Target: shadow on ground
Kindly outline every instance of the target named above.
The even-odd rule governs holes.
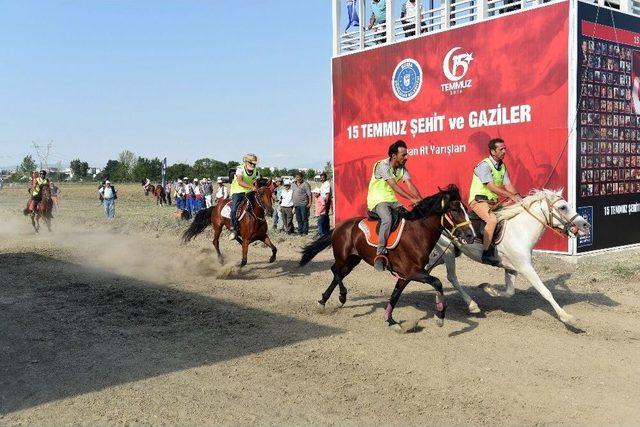
[[[517,289],[515,294],[512,298],[498,297],[491,297],[478,287],[462,286],[465,290],[480,307],[483,312],[478,315],[470,314],[460,294],[445,284],[446,299],[448,306],[446,318],[466,324],[463,328],[450,334],[451,337],[473,331],[478,325],[478,319],[484,317],[486,312],[499,311],[520,316],[527,316],[537,309],[543,310],[551,316],[557,319],[557,315],[548,302],[532,287],[526,290]],[[603,293],[595,292],[574,292],[569,289],[566,282],[570,279],[571,274],[562,274],[554,278],[545,281],[545,285],[552,293],[557,302],[569,312],[571,304],[582,303],[588,303],[595,306],[614,307],[620,304]],[[427,319],[434,314],[435,298],[435,292],[427,285],[411,282],[401,297],[397,307],[410,306],[425,310]],[[353,317],[372,315],[378,310],[384,310],[390,295],[393,290],[393,281],[389,281],[388,294],[382,296],[371,296],[349,297],[344,309],[357,309],[366,308],[366,311],[359,310]],[[337,301],[337,290],[332,297]],[[403,319],[394,317],[398,322]],[[499,287],[505,284],[494,284]],[[578,330],[573,332],[583,332]]]
[[[4,414],[48,402],[103,389],[107,387],[203,365],[207,365],[297,342],[342,333],[339,329],[324,326],[192,293],[173,290],[151,283],[30,253],[0,254],[0,263],[3,267],[0,284],[0,413]]]

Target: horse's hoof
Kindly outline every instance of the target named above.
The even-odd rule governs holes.
[[[493,286],[488,283],[483,283],[479,285],[479,287],[492,297],[496,297],[500,296],[500,294]]]
[[[400,334],[404,333],[404,332],[400,324],[395,322],[388,325],[388,327],[393,331]]]
[[[560,317],[560,320],[565,324],[574,328],[578,328],[578,322],[576,318],[572,315],[568,314],[565,315]]]
[[[480,314],[481,312],[481,310],[478,305],[475,301],[471,301],[468,306],[468,311],[472,314]]]
[[[317,307],[318,312],[324,312],[325,308],[326,308],[325,303],[320,300],[316,301]]]
[[[346,303],[347,299],[347,298],[346,294],[342,295],[343,294],[339,295],[339,306],[342,307]]]
[[[434,315],[434,318],[438,327],[442,327],[444,324],[444,318],[440,318],[436,316],[438,315]]]
[[[276,258],[277,257],[273,256],[269,259],[269,263],[271,263],[275,262]]]

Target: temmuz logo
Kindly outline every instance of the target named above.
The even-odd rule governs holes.
[[[469,69],[470,62],[474,59],[471,52],[454,54],[463,48],[460,47],[455,47],[448,51],[443,60],[443,72],[445,76],[449,81],[440,85],[443,92],[449,92],[451,95],[461,93],[464,89],[469,89],[472,85],[472,79],[463,80]]]

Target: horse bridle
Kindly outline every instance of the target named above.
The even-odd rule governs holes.
[[[466,226],[471,225],[471,221],[468,219],[460,223],[455,223],[449,215],[450,211],[450,208],[445,211],[444,206],[444,200],[441,200],[441,208],[444,212],[442,216],[440,221],[442,229],[448,233],[449,233],[451,238],[461,243],[460,239],[455,236],[455,233],[458,228],[461,228]],[[452,228],[449,230],[445,224],[445,220]]]
[[[247,211],[255,218],[260,221],[265,222],[266,222],[266,217],[265,219],[267,209],[266,208],[260,200],[260,197],[257,197],[258,195],[258,190],[255,191],[256,195],[255,200],[258,205],[259,206],[263,209],[263,213],[264,211],[263,217],[259,217],[254,213],[253,213],[252,209],[249,209],[250,206],[247,206]],[[248,198],[248,205],[250,205],[250,201]]]
[[[563,199],[560,197],[550,203],[549,197],[545,195],[545,199],[548,209],[548,215],[545,214],[541,205],[540,209],[542,214],[545,219],[546,223],[542,221],[535,215],[533,215],[525,205],[522,205],[524,210],[546,227],[561,235],[570,237],[570,229],[576,225],[572,222],[580,215],[576,212],[568,221],[560,214],[558,208],[554,206]],[[561,227],[555,227],[553,221],[555,218],[561,225]]]

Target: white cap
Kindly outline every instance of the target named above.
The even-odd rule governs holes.
[[[110,184],[110,182],[111,181],[107,180],[106,179],[105,184]]]
[[[283,185],[291,185],[291,180],[287,178],[285,178],[283,182]]]
[[[222,183],[222,181],[223,183],[222,178],[218,177],[220,178],[217,178],[217,183]]]
[[[182,179],[178,179],[177,181],[178,183],[182,183],[183,182]]]
[[[312,190],[312,193],[315,193],[320,194],[320,189],[318,188],[316,188]]]

